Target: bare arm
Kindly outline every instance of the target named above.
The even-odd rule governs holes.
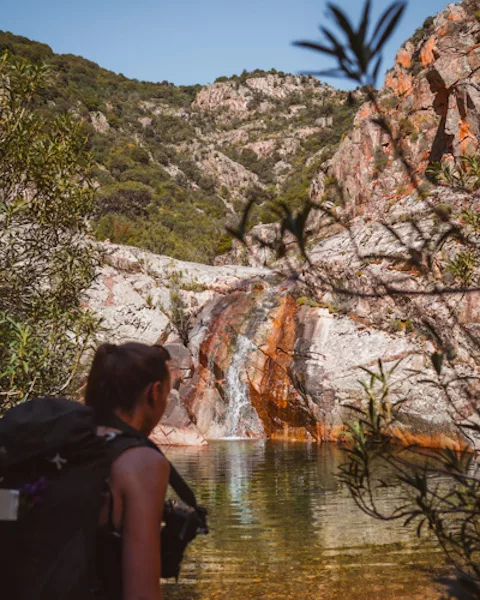
[[[161,600],[160,577],[161,570],[160,557],[160,533],[164,501],[169,478],[169,464],[163,456],[149,448],[136,448],[125,452],[115,465],[115,472],[123,498],[123,522],[122,526],[123,546],[123,562],[122,566],[124,595],[122,600]]]

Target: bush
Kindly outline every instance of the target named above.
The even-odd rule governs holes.
[[[230,234],[224,234],[219,238],[216,249],[216,254],[221,255],[231,251],[233,244],[233,240]]]
[[[385,170],[388,164],[389,160],[389,156],[382,147],[376,147],[374,155],[374,165],[375,171],[376,176]]]
[[[0,179],[0,267],[2,274],[0,285],[0,412],[29,396],[60,393],[70,384],[78,371],[82,355],[92,340],[98,323],[92,314],[83,308],[84,294],[94,280],[97,258],[94,249],[86,242],[87,220],[93,210],[93,187],[90,175],[90,160],[86,152],[80,124],[64,116],[42,121],[32,108],[33,100],[39,97],[47,82],[45,68],[2,56],[0,60]]]
[[[167,172],[162,168],[158,166],[154,167],[142,166],[136,166],[126,170],[120,176],[120,182],[132,181],[141,183],[149,186],[153,188],[157,187],[161,183],[169,180],[170,178]]]
[[[117,213],[132,217],[146,215],[148,206],[152,202],[154,195],[154,190],[149,186],[136,181],[128,181],[105,186],[101,189],[97,197],[96,211],[99,216],[109,213]]]

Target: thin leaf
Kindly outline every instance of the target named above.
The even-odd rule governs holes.
[[[372,75],[372,81],[374,85],[377,80],[378,76],[381,66],[383,59],[382,55],[381,57],[380,55],[379,57],[374,68]]]
[[[346,15],[337,7],[331,3],[328,3],[327,6],[339,26],[345,33],[349,39],[351,41],[355,39],[356,35]]]
[[[404,5],[400,6],[388,24],[384,32],[381,37],[376,46],[372,48],[372,57],[374,57],[382,48],[393,32],[404,12],[406,7],[405,3]]]
[[[382,27],[393,12],[398,8],[401,3],[399,2],[395,2],[386,9],[380,18],[377,24],[374,32],[370,41],[370,47],[373,47],[377,40],[381,34]]]
[[[306,48],[334,56],[338,55],[335,50],[314,42],[302,41],[293,42],[293,45]]]
[[[363,40],[365,39],[368,27],[370,15],[371,5],[371,0],[367,0],[365,4],[362,20],[358,32],[358,37]]]
[[[352,66],[352,62],[348,58],[342,45],[333,35],[329,30],[324,27],[320,27],[322,32],[332,44],[335,49],[337,57],[339,61],[348,61]]]
[[[435,370],[439,376],[441,373],[445,356],[443,353],[439,353],[435,352],[430,357]]]

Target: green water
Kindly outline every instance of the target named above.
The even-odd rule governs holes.
[[[439,588],[432,583],[432,568],[438,569],[443,563],[443,557],[431,542],[418,540],[413,532],[395,524],[375,521],[361,513],[334,476],[343,452],[336,446],[255,441],[214,442],[204,448],[176,448],[167,450],[168,456],[194,488],[201,503],[209,508],[210,534],[196,539],[189,549],[183,566],[179,584],[164,583],[164,600],[257,599],[287,600],[328,599],[435,599],[440,597]],[[396,492],[381,501],[387,506],[394,503]]]

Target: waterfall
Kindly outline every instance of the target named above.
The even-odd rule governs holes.
[[[245,438],[248,434],[256,436],[263,437],[264,431],[263,424],[257,413],[251,404],[248,393],[247,384],[244,377],[246,360],[249,352],[256,349],[253,343],[244,335],[238,335],[236,350],[226,374],[226,390],[228,397],[229,405],[227,417],[227,437],[232,438]]]

